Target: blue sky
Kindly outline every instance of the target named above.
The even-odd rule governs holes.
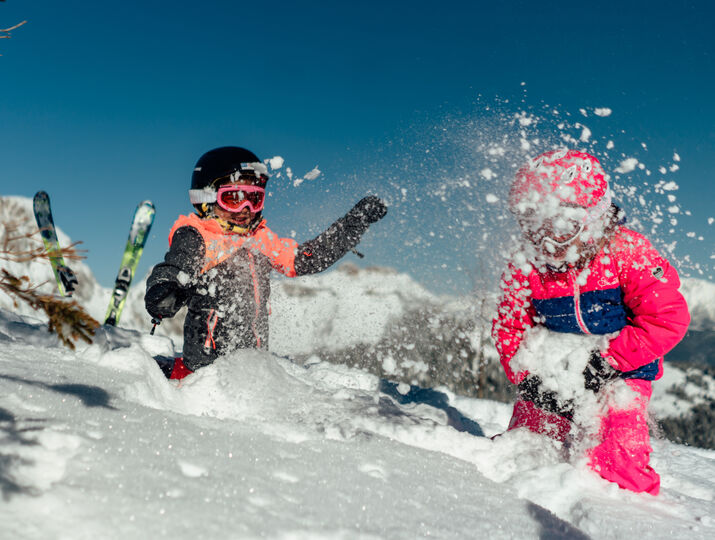
[[[318,165],[323,175],[296,187],[283,175],[273,178],[265,215],[275,232],[305,241],[321,231],[368,191],[384,196],[393,204],[387,218],[373,228],[362,244],[366,259],[345,258],[361,265],[388,265],[407,271],[436,292],[466,292],[485,275],[494,276],[494,261],[510,223],[498,220],[504,205],[484,203],[486,194],[500,195],[508,184],[510,169],[524,157],[514,149],[514,133],[503,126],[523,111],[538,118],[531,155],[569,129],[559,123],[586,125],[593,133],[587,144],[611,171],[626,157],[634,157],[645,166],[615,180],[645,196],[649,209],[664,204],[666,195],[655,188],[658,178],[677,182],[677,224],[652,230],[685,273],[713,279],[713,227],[707,219],[715,215],[715,40],[711,26],[715,11],[712,2],[602,2],[579,6],[572,2],[285,2],[183,1],[102,2],[0,1],[0,29],[28,20],[0,45],[0,194],[32,196],[39,188],[50,192],[56,223],[89,251],[87,262],[105,287],[114,281],[134,207],[143,199],[151,199],[157,206],[157,218],[138,272],[142,277],[167,249],[166,235],[178,214],[190,212],[187,193],[193,164],[203,152],[221,145],[244,145],[264,159],[280,154],[298,177]],[[491,164],[477,147],[490,139],[502,141],[508,155]],[[652,211],[634,207],[635,218],[646,223]],[[500,174],[487,182],[479,174],[487,166]],[[597,106],[613,109],[607,118],[592,114]],[[606,152],[606,141],[614,141],[615,149]]]

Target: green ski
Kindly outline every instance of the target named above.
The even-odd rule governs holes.
[[[49,258],[57,283],[60,295],[70,297],[75,289],[77,282],[77,278],[70,268],[66,266],[59,244],[51,210],[49,196],[45,191],[40,191],[35,194],[33,201],[33,208],[36,221],[42,237],[45,248],[49,254]]]
[[[116,280],[109,306],[106,315],[105,324],[115,326],[118,322],[125,303],[128,291],[154,219],[155,209],[151,201],[143,201],[137,206],[132,223],[129,236]]]

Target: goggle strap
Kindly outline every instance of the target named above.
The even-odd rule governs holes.
[[[261,186],[257,186],[250,184],[227,184],[221,186],[217,188],[217,193],[236,191],[243,191],[247,193],[254,193],[256,192],[265,193],[265,188]]]
[[[199,189],[189,189],[189,195],[191,204],[216,203],[217,192],[213,190]]]

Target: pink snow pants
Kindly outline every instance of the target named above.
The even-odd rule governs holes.
[[[589,466],[605,479],[616,483],[622,488],[637,492],[645,492],[657,496],[660,485],[660,476],[648,465],[651,450],[646,410],[652,392],[650,381],[631,379],[625,381],[639,396],[628,410],[612,409],[601,419],[599,438],[599,444],[589,452]],[[513,413],[508,430],[525,427],[534,432],[544,434],[557,440],[564,441],[570,430],[570,421],[562,417],[538,409],[533,403],[517,400],[514,406]]]

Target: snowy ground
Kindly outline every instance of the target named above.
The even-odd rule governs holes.
[[[654,440],[653,466],[662,474],[663,490],[659,497],[627,493],[591,474],[580,461],[566,462],[554,445],[532,434],[512,432],[493,441],[453,429],[444,410],[421,403],[400,405],[377,390],[379,381],[371,375],[318,361],[303,368],[272,354],[253,352],[232,355],[186,379],[181,385],[165,380],[151,356],[174,353],[170,340],[121,329],[101,330],[94,344],[74,352],[59,347],[43,326],[0,309],[0,538],[4,539],[167,538],[575,538],[713,538],[714,530],[715,453]],[[488,437],[504,430],[511,409],[506,404],[449,396],[451,405],[476,422]]]

